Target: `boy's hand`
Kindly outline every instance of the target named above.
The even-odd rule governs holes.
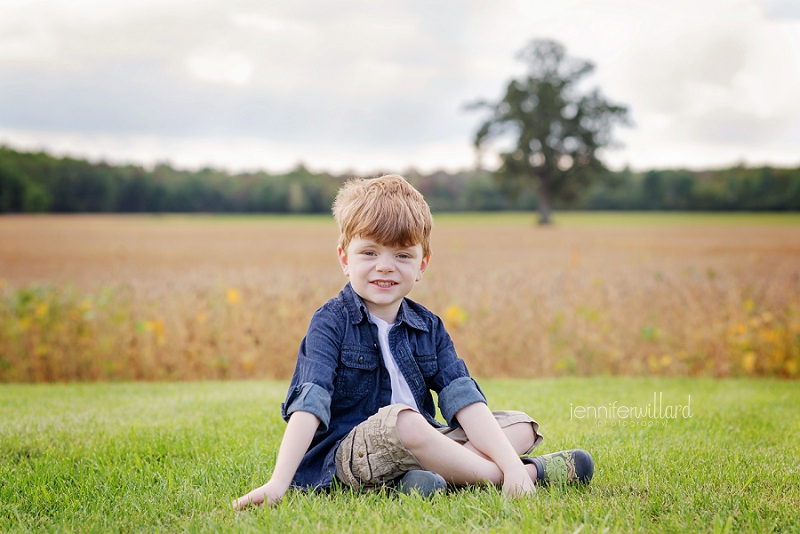
[[[273,506],[284,496],[291,483],[304,454],[307,450],[320,423],[320,419],[310,412],[296,411],[291,416],[284,434],[278,454],[275,468],[269,481],[264,485],[233,501],[232,505],[235,510],[241,510],[252,504]]]
[[[536,492],[536,487],[526,469],[525,469],[521,463],[519,469],[508,470],[504,473],[503,490],[508,497],[519,498]]]
[[[457,412],[456,416],[473,447],[496,464],[503,474],[503,488],[506,495],[510,497],[520,497],[531,494],[536,491],[535,485],[529,474],[509,440],[494,418],[487,405],[481,402],[476,402],[463,408]]]
[[[277,484],[273,480],[266,484],[253,490],[245,495],[233,501],[232,505],[235,510],[240,511],[251,505],[256,505],[263,506],[266,501],[267,506],[273,506],[285,495],[287,488]]]

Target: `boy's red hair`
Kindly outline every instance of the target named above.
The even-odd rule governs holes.
[[[423,257],[430,255],[430,237],[433,221],[430,209],[423,196],[400,175],[393,174],[371,179],[356,178],[348,181],[338,191],[332,210],[340,230],[339,245],[345,250],[354,236],[372,240],[384,246],[412,246],[418,244],[422,246]]]

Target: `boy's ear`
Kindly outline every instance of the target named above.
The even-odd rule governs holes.
[[[431,257],[431,255],[429,254],[423,258],[421,263],[420,268],[417,274],[416,279],[417,282],[421,281],[423,274],[427,268]]]
[[[339,260],[341,266],[344,274],[349,277],[348,266],[348,260],[346,252],[341,245],[337,245],[337,253]]]

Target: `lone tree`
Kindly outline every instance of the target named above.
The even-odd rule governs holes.
[[[552,40],[532,40],[516,57],[528,64],[527,78],[510,80],[504,97],[497,104],[480,101],[467,106],[471,109],[488,108],[492,113],[476,133],[474,142],[480,162],[481,149],[489,140],[516,137],[515,146],[508,152],[500,153],[501,165],[494,175],[504,190],[514,197],[527,188],[538,188],[539,224],[549,224],[554,199],[571,201],[594,180],[608,176],[607,170],[597,156],[597,150],[612,144],[611,129],[614,123],[628,124],[627,107],[611,103],[604,99],[597,88],[584,92],[578,87],[580,80],[593,71],[594,65],[589,61],[567,57],[564,46]]]

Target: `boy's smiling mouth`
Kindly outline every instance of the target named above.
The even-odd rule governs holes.
[[[398,282],[379,280],[375,280],[370,283],[379,286],[377,287],[388,288],[398,284],[396,283]]]

